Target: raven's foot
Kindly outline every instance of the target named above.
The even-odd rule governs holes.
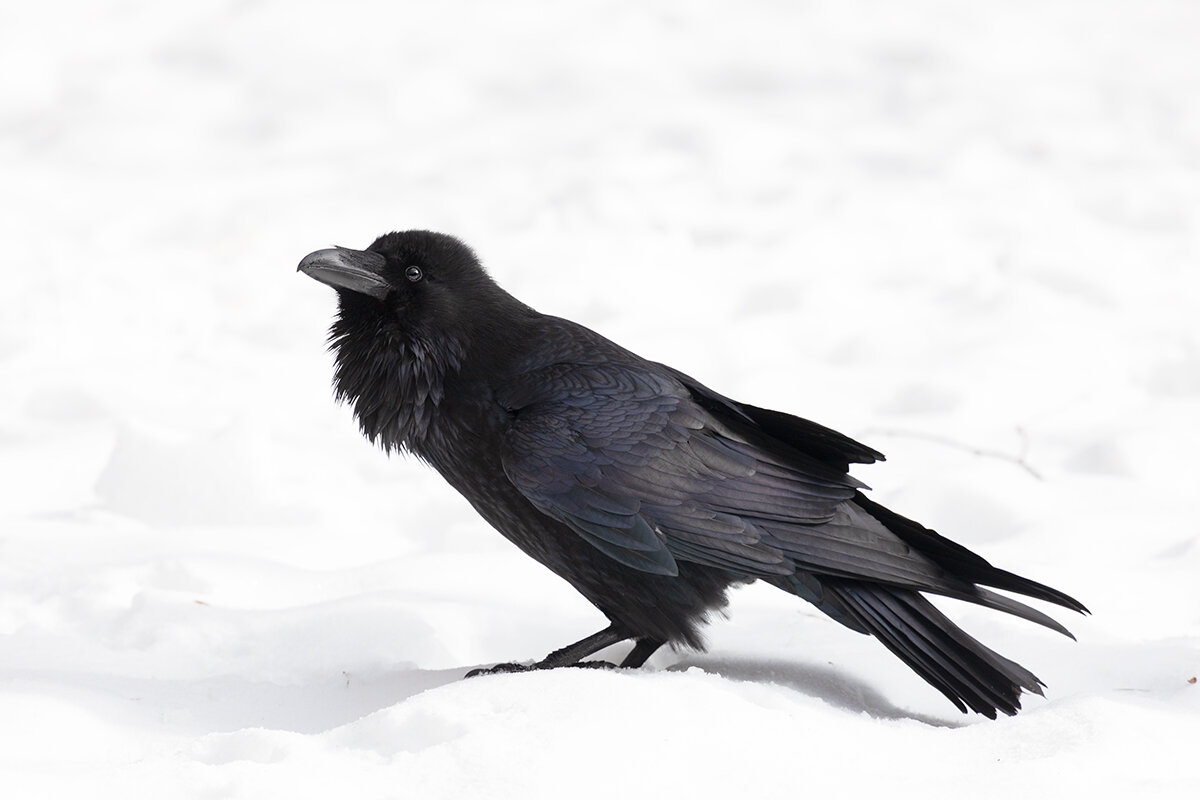
[[[541,661],[528,665],[512,663],[501,663],[489,668],[477,668],[467,673],[466,677],[568,667],[612,669],[618,666],[606,661],[582,661],[607,647],[632,638],[626,629],[614,623],[607,628],[568,646],[552,652]],[[646,638],[636,638],[636,644],[619,666],[623,668],[636,668],[642,666],[650,655],[663,645],[663,641]]]
[[[595,661],[581,661],[571,664],[561,665],[543,662],[531,664],[503,663],[497,664],[489,668],[478,668],[470,671],[463,677],[470,678],[485,675],[514,673],[541,670],[556,669],[561,667],[574,668],[601,669],[617,669],[617,665],[610,662],[597,660]]]
[[[611,662],[600,660],[594,660],[592,661],[581,661],[567,666],[575,668],[600,669],[619,669],[618,665]]]
[[[464,677],[469,678],[485,675],[510,673],[530,671],[536,669],[536,665],[528,665],[513,663],[500,663],[488,668],[477,668],[469,671]]]

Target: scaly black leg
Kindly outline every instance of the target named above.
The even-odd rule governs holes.
[[[663,641],[647,638],[641,638],[636,641],[634,648],[627,655],[620,665],[621,668],[637,668],[642,666],[648,658],[664,644]]]
[[[615,624],[573,644],[555,651],[551,653],[535,665],[536,668],[547,669],[573,665],[579,662],[584,658],[597,652],[602,649],[630,638],[629,634]]]
[[[485,674],[516,672],[572,666],[591,667],[611,667],[616,666],[605,662],[581,662],[582,659],[604,648],[630,638],[629,634],[615,624],[607,628],[572,644],[551,653],[541,661],[529,666],[512,663],[502,663],[489,668],[481,668],[469,671],[465,677],[473,677]],[[651,649],[642,660],[649,656]]]

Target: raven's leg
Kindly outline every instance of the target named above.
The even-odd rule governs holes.
[[[629,634],[623,629],[614,624],[607,628],[572,644],[551,653],[544,659],[536,664],[535,668],[549,669],[576,664],[582,659],[597,652],[602,649],[630,638]]]
[[[642,666],[648,658],[665,643],[659,640],[648,638],[641,638],[636,641],[634,648],[627,655],[620,665],[621,668],[637,668]]]
[[[604,648],[630,638],[630,634],[614,623],[607,628],[551,653],[541,661],[529,666],[512,663],[498,664],[490,668],[481,668],[469,671],[465,677],[474,677],[480,675],[546,669],[578,665],[583,666],[613,667],[607,662],[588,662],[580,663],[582,659]]]

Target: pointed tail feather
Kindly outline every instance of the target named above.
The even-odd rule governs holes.
[[[1080,613],[1089,613],[1087,608],[1075,598],[1051,587],[995,567],[979,555],[912,520],[906,518],[871,500],[860,492],[855,495],[854,502],[905,542],[958,578],[974,583],[1012,592],[1059,605]]]
[[[1020,694],[1025,691],[1041,694],[1042,682],[1029,671],[989,649],[965,633],[917,592],[873,584],[822,578],[825,600],[836,602],[858,625],[854,626],[873,635],[925,680],[940,691],[964,713],[970,710],[994,719],[998,711],[1013,716],[1020,708]]]

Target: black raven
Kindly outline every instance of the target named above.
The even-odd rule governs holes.
[[[1032,673],[973,640],[920,594],[926,591],[1001,610],[1071,635],[1050,617],[983,586],[1014,592],[1087,613],[1081,603],[1054,589],[992,566],[973,552],[867,498],[848,465],[883,460],[881,453],[808,420],[730,400],[669,366],[648,361],[573,322],[539,313],[505,292],[487,275],[472,250],[452,236],[425,231],[386,233],[363,251],[337,247],[310,253],[298,270],[338,290],[339,313],[330,330],[336,395],[351,405],[364,435],[387,450],[408,451],[434,467],[501,534],[583,594],[612,624],[528,667],[497,665],[498,671],[575,665],[608,645],[634,640],[622,667],[640,667],[663,643],[702,649],[699,627],[711,611],[724,607],[727,588],[759,579],[805,600],[853,631],[872,635],[964,712],[1015,714],[1022,689],[1041,694],[1041,683]]]

